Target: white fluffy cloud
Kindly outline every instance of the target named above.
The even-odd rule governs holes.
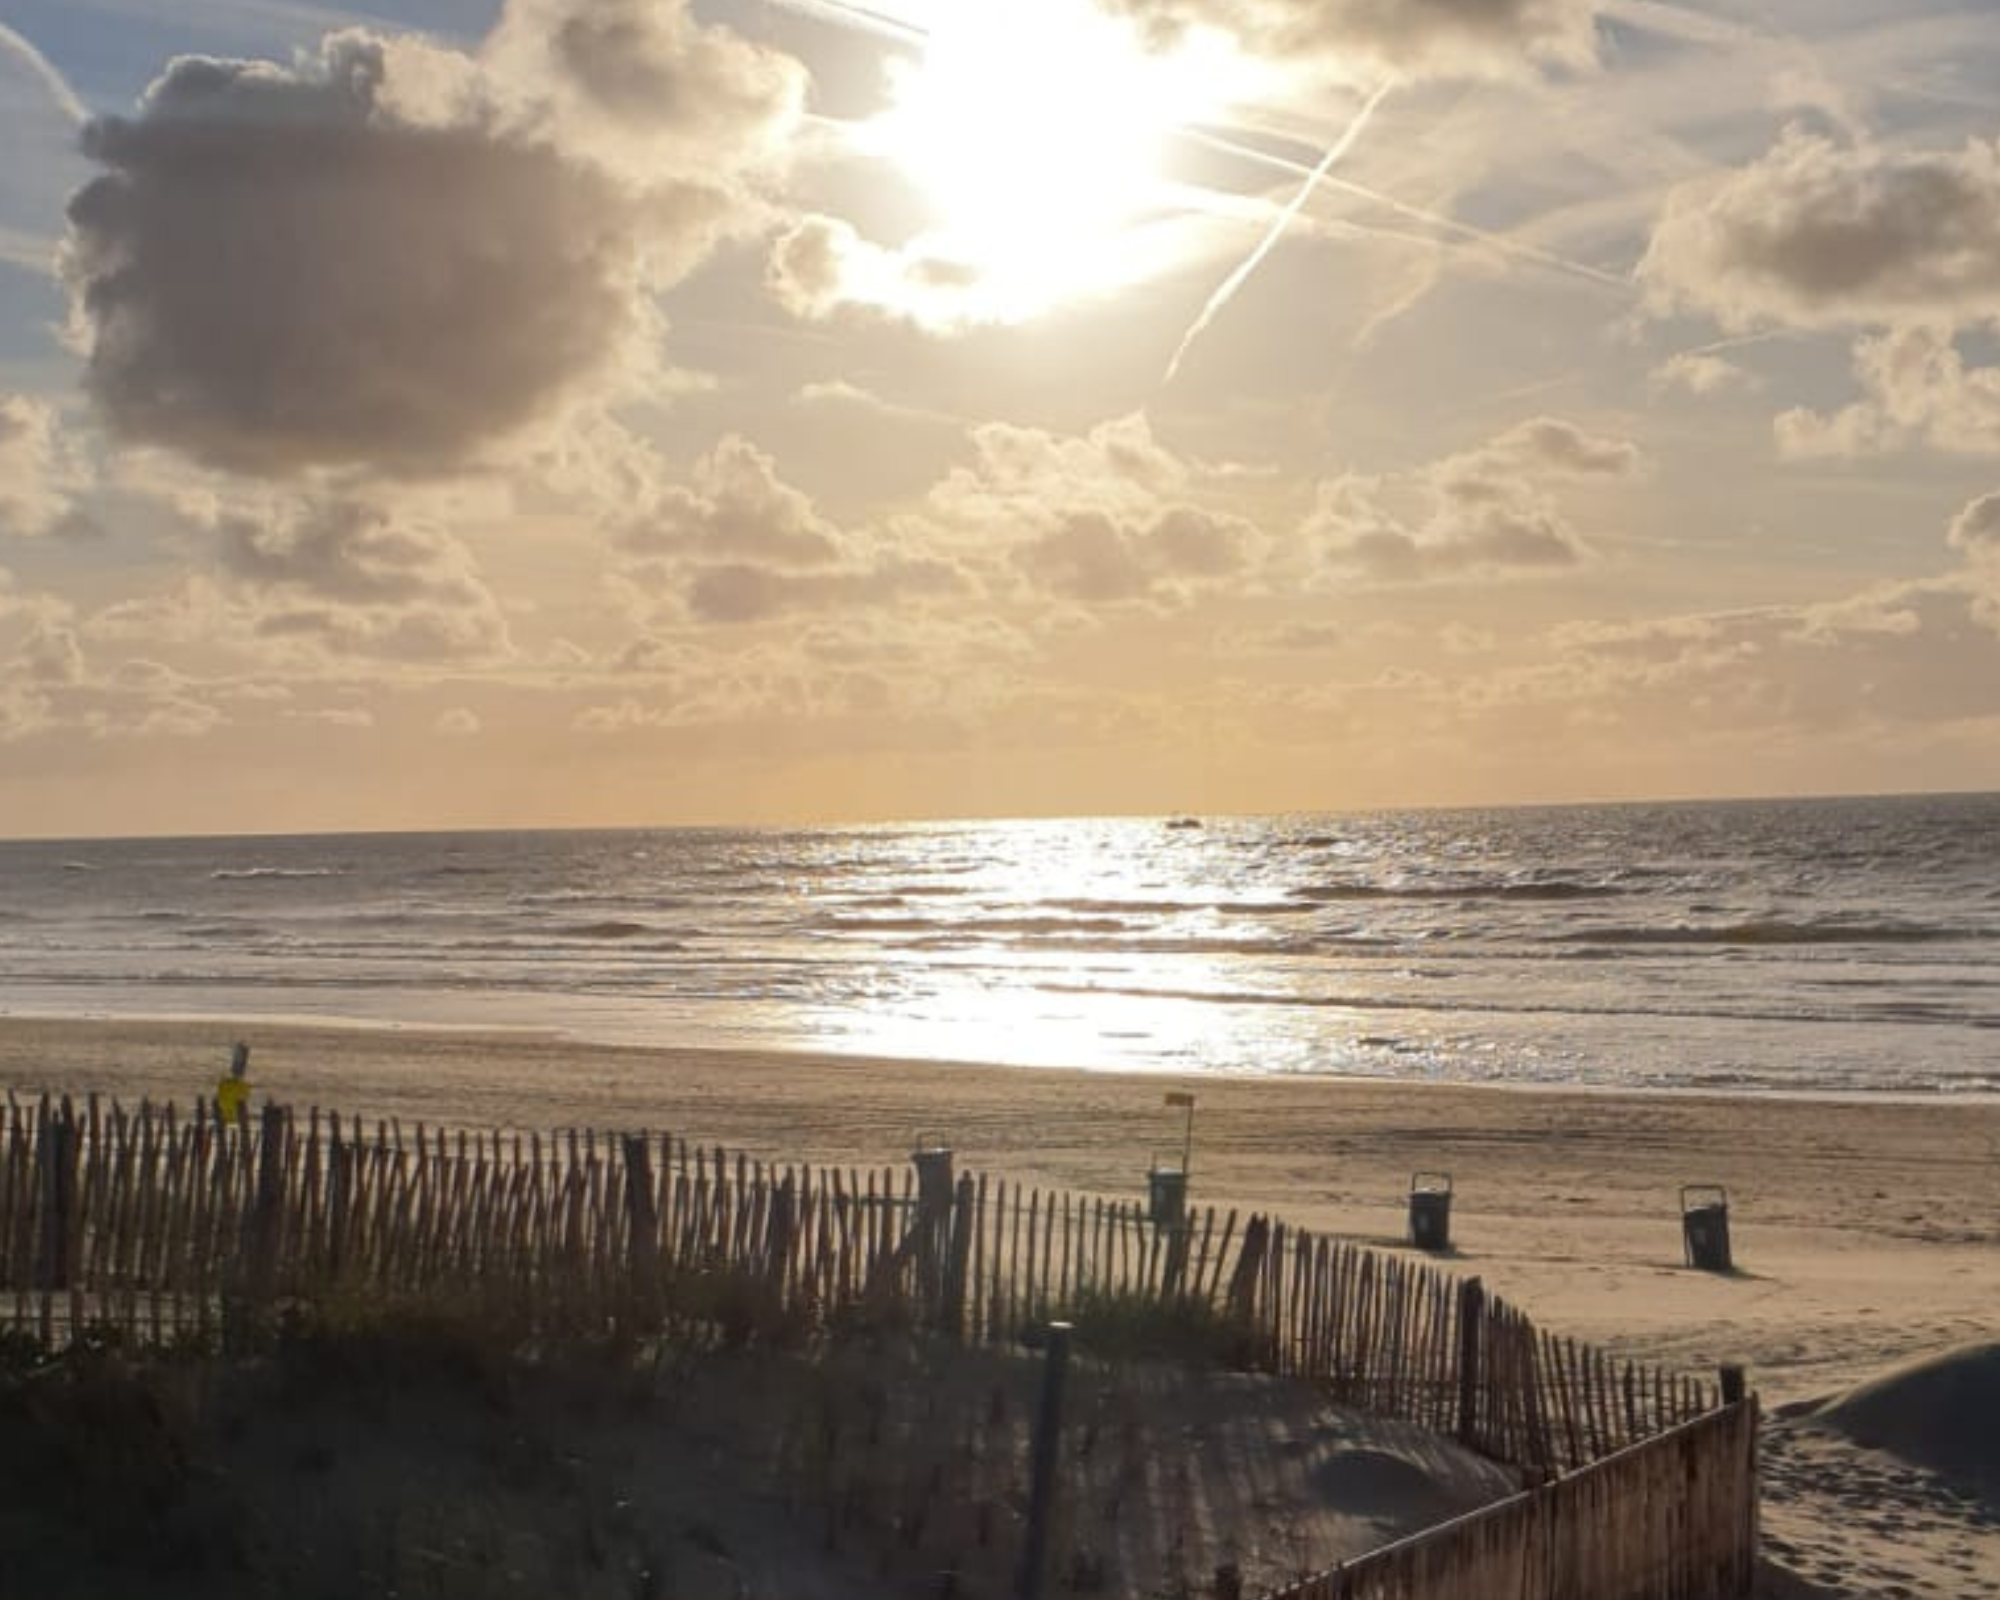
[[[1244,518],[1201,504],[1194,489],[1195,469],[1157,442],[1144,416],[1133,414],[1070,437],[1000,423],[972,430],[973,462],[950,473],[930,492],[927,521],[973,562],[984,561],[995,587],[1024,583],[1030,595],[1096,606],[1139,602],[1157,606],[1179,604],[1196,590],[1242,579],[1256,568],[1266,542]]]
[[[1675,355],[1658,365],[1649,376],[1653,386],[1660,389],[1681,389],[1699,396],[1708,396],[1736,388],[1755,387],[1755,377],[1738,365],[1716,354],[1704,352],[1684,352]]]
[[[1774,426],[1780,453],[1789,458],[1868,455],[1920,446],[1961,454],[2000,454],[2000,368],[1968,366],[1946,330],[1916,326],[1857,341],[1853,365],[1863,398],[1828,414],[1797,407],[1777,416]]]
[[[61,483],[53,408],[46,403],[20,395],[0,394],[0,534],[32,537],[67,528],[82,529],[81,518]]]
[[[803,114],[808,77],[800,62],[729,31],[697,22],[685,0],[512,0],[482,55],[497,74],[545,99],[559,138],[587,146],[597,158],[650,184],[666,173],[683,180],[715,181],[716,175],[780,165]]]
[[[661,484],[644,503],[615,520],[614,537],[623,548],[636,553],[760,561],[782,566],[819,566],[836,560],[842,554],[839,531],[818,513],[807,496],[779,479],[773,458],[750,442],[732,434],[696,463],[689,484]]]
[[[2000,318],[2000,142],[1971,141],[1959,150],[1902,152],[1836,143],[1821,135],[1793,127],[1765,157],[1735,171],[1683,185],[1666,201],[1640,272],[1656,309],[1702,311],[1733,330],[1771,324],[1810,327],[1883,326],[1911,321],[1960,323]]]
[[[1953,520],[1947,531],[1947,541],[1950,547],[1960,552],[1970,561],[1985,564],[2000,562],[2000,491],[1979,497],[1964,507]]]
[[[802,612],[873,609],[963,588],[963,575],[952,563],[920,553],[909,554],[843,529],[820,512],[807,494],[785,481],[771,455],[740,435],[726,436],[675,481],[668,464],[650,444],[614,427],[598,428],[563,470],[564,481],[583,489],[602,509],[600,522],[623,558],[615,577],[642,623],[656,623],[662,596],[676,614],[702,622],[749,623]]]
[[[1020,308],[970,264],[931,252],[921,239],[901,249],[888,248],[862,237],[852,225],[841,219],[812,213],[798,220],[774,240],[766,267],[765,286],[781,308],[805,321],[822,321],[851,310],[945,334],[1010,319]]]
[[[1526,421],[1476,448],[1403,476],[1373,477],[1352,474],[1324,485],[1305,531],[1336,567],[1354,569],[1377,581],[1404,583],[1488,573],[1571,567],[1583,560],[1586,547],[1559,507],[1556,494],[1566,486],[1594,480],[1614,482],[1634,478],[1645,468],[1642,455],[1630,442],[1591,435],[1560,419],[1544,417]]]

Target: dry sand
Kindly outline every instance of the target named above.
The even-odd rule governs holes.
[[[1883,1102],[1545,1092],[1329,1079],[1207,1080],[743,1052],[609,1049],[547,1036],[124,1021],[77,1023],[0,1019],[0,1087],[187,1099],[213,1082],[237,1037],[248,1038],[259,1093],[365,1115],[480,1126],[654,1128],[785,1160],[900,1164],[919,1139],[941,1134],[966,1169],[1136,1199],[1155,1153],[1179,1153],[1183,1115],[1162,1105],[1167,1089],[1194,1091],[1193,1200],[1275,1212],[1296,1223],[1402,1249],[1410,1174],[1424,1168],[1453,1174],[1452,1271],[1481,1278],[1548,1328],[1692,1371],[1742,1361],[1767,1404],[1796,1413],[1774,1427],[1766,1521],[1782,1563],[1817,1584],[1794,1592],[1862,1597],[2000,1597],[2000,1492],[1823,1427],[1807,1432],[1799,1412],[1906,1363],[2000,1336],[2000,1103],[1967,1101]],[[1679,1188],[1699,1182],[1728,1188],[1736,1273],[1693,1272],[1683,1264]],[[1999,1415],[1985,1433],[1988,1464],[2000,1450]]]

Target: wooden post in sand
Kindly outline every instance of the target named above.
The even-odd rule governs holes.
[[[643,1326],[652,1327],[660,1317],[660,1254],[657,1210],[648,1139],[642,1134],[630,1134],[623,1139],[628,1227],[628,1280],[633,1314]]]
[[[1460,1305],[1457,1437],[1462,1444],[1475,1444],[1478,1420],[1478,1403],[1485,1297],[1481,1280],[1476,1277],[1465,1280],[1460,1289]]]
[[[1045,1576],[1050,1522],[1054,1510],[1061,1424],[1072,1328],[1066,1321],[1048,1324],[1046,1364],[1040,1406],[1032,1442],[1030,1500],[1018,1590],[1020,1600],[1040,1600]]]
[[[75,1193],[76,1129],[74,1117],[66,1105],[58,1110],[44,1103],[38,1133],[41,1198],[40,1237],[37,1254],[36,1288],[52,1291],[68,1287],[70,1225]]]
[[[955,1185],[952,1150],[939,1139],[922,1139],[910,1157],[916,1174],[916,1201],[906,1238],[914,1260],[914,1295],[920,1318],[934,1324],[942,1321],[945,1296],[945,1274],[954,1210]]]
[[[260,1126],[255,1198],[250,1219],[250,1261],[249,1288],[252,1304],[260,1307],[268,1303],[273,1295],[282,1224],[283,1181],[287,1120],[282,1107],[266,1103]]]
[[[965,1336],[965,1312],[971,1253],[977,1226],[976,1191],[972,1176],[959,1178],[952,1221],[941,1317],[943,1330],[954,1338],[962,1340]]]

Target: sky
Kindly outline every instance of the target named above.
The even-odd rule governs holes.
[[[1987,0],[631,0],[0,0],[0,799],[0,836],[810,821],[1086,813],[1267,812],[1637,798],[2000,788],[2000,4]]]

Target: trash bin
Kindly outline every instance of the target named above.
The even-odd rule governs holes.
[[[1185,1216],[1187,1175],[1182,1168],[1154,1166],[1148,1174],[1149,1218],[1156,1227],[1172,1229],[1182,1226]]]
[[[919,1137],[910,1156],[916,1171],[919,1209],[927,1213],[949,1210],[952,1204],[954,1187],[954,1161],[952,1149],[942,1138],[927,1134]]]
[[[1687,1185],[1680,1190],[1686,1264],[1697,1269],[1720,1272],[1733,1270],[1726,1189],[1718,1185]]]
[[[1412,1175],[1409,1197],[1409,1231],[1411,1242],[1418,1248],[1430,1251],[1443,1251],[1449,1247],[1452,1182],[1450,1174],[1439,1172],[1417,1172]]]

